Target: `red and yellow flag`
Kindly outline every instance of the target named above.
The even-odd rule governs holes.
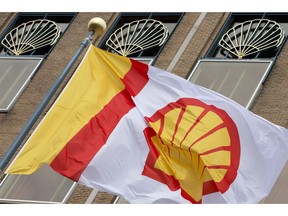
[[[85,185],[122,196],[132,203],[256,203],[268,194],[287,160],[288,146],[288,134],[287,129],[272,124],[225,97],[167,72],[131,59],[107,52],[91,46],[77,70],[62,93],[6,172],[12,174],[31,174],[44,163],[49,164],[56,172]]]
[[[28,142],[25,147],[21,152],[17,159],[9,169],[10,174],[16,173],[31,174],[44,163],[50,164],[56,171],[67,176],[73,180],[78,181],[81,174],[91,159],[105,143],[109,135],[121,118],[124,115],[135,106],[131,99],[131,97],[125,90],[125,86],[122,81],[124,77],[135,76],[133,72],[137,66],[137,62],[135,62],[132,68],[132,63],[129,59],[116,55],[109,56],[109,54],[100,50],[95,47],[91,47],[75,74],[54,105]],[[138,92],[141,86],[146,84],[138,82],[131,85],[132,91]],[[147,83],[147,65],[146,68],[138,68],[146,78]],[[102,58],[96,58],[97,54]]]

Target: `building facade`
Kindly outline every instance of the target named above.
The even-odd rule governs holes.
[[[117,52],[116,48],[111,47],[106,42],[120,36],[117,32],[118,29],[152,20],[156,21],[164,25],[168,32],[163,43],[132,54],[128,56],[171,72],[200,85],[210,88],[227,96],[259,115],[274,123],[288,128],[287,108],[288,54],[287,34],[288,30],[288,13],[223,13],[219,12],[207,13],[194,12],[172,13],[112,13],[107,12],[97,13],[10,13],[0,13],[0,38],[1,42],[0,55],[0,159],[2,159],[47,93],[76,52],[88,33],[87,24],[94,17],[100,17],[105,20],[107,27],[106,32],[100,36],[94,36],[91,42],[97,46],[112,52]],[[128,203],[124,200],[116,196],[79,185],[51,171],[49,167],[45,166],[30,176],[15,176],[0,174],[0,203]],[[53,36],[53,40],[30,50],[19,49],[11,45],[11,41],[22,40],[24,35],[32,34],[29,30],[32,26],[48,24]],[[285,167],[270,194],[261,203],[288,203],[288,167]],[[31,129],[27,134],[19,147],[9,162],[10,164],[13,159],[47,112],[77,67],[84,55],[86,47],[60,86]],[[45,35],[41,41],[51,36]],[[132,32],[125,32],[129,36]],[[256,38],[254,42],[250,38]]]

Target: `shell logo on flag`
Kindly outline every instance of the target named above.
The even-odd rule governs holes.
[[[233,121],[226,112],[214,106],[206,104],[196,99],[188,98],[182,98],[175,102],[170,103],[150,117],[145,117],[150,126],[145,129],[144,132],[150,151],[147,157],[145,166],[142,174],[165,184],[173,191],[181,189],[181,196],[193,203],[201,203],[203,196],[217,191],[224,193],[236,178],[240,157],[240,142],[237,127]]]

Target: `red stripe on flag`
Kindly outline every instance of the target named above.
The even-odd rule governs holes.
[[[55,171],[75,181],[79,180],[81,174],[87,166],[94,156],[101,148],[106,142],[109,136],[112,132],[122,117],[130,110],[135,106],[130,96],[126,90],[118,94],[96,115],[73,137],[60,152],[50,165]]]
[[[122,81],[125,85],[127,89],[132,96],[136,96],[142,89],[146,84],[148,81],[148,65],[134,60],[130,59],[132,65],[130,70],[129,73],[126,74],[122,80]]]
[[[127,73],[123,80],[126,86],[126,89],[119,93],[97,114],[73,137],[60,152],[51,163],[50,166],[57,172],[75,181],[78,181],[82,173],[96,154],[106,142],[108,138],[123,116],[136,106],[135,105],[131,98],[131,93],[136,94],[143,88],[148,81],[148,66],[144,64],[132,61],[132,67]]]

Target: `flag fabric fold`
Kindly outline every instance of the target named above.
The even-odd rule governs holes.
[[[288,130],[272,123],[256,115],[229,99],[208,89],[196,85],[184,79],[155,67],[124,57],[104,51],[91,45],[77,70],[59,97],[6,172],[12,174],[31,174],[46,162],[57,172],[81,184],[124,197],[129,203],[258,203],[269,193],[287,161],[288,149]]]

